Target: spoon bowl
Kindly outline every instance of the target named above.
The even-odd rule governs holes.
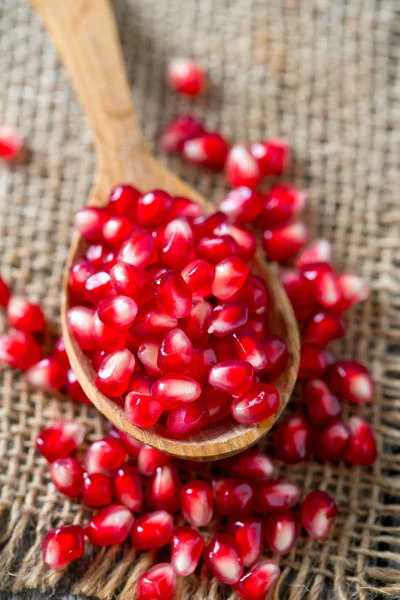
[[[208,214],[215,208],[197,192],[160,164],[150,153],[139,127],[130,95],[115,23],[109,0],[57,0],[32,0],[54,40],[60,55],[69,73],[93,134],[98,163],[96,180],[89,197],[88,205],[100,207],[107,205],[110,190],[117,184],[130,183],[141,190],[164,189],[174,196],[184,196],[199,203]],[[260,423],[252,425],[242,425],[229,418],[208,426],[190,437],[181,440],[173,439],[162,425],[156,425],[148,429],[140,429],[127,421],[123,409],[100,392],[95,385],[95,371],[67,327],[66,315],[69,308],[68,275],[70,266],[83,255],[87,244],[81,236],[76,236],[71,247],[66,267],[61,296],[61,314],[62,332],[71,366],[85,393],[100,412],[117,427],[138,440],[175,456],[192,460],[216,460],[235,454],[254,444],[272,427],[284,409],[291,395],[296,379],[299,363],[299,337],[297,325],[290,303],[278,279],[268,266],[259,250],[251,266],[252,272],[264,279],[269,293],[268,331],[278,335],[285,340],[289,351],[289,360],[284,370],[274,383],[280,394],[280,405],[276,414]]]

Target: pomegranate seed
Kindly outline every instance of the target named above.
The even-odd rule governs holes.
[[[293,308],[297,320],[301,320],[308,317],[318,309],[317,302],[314,296],[312,284],[300,273],[291,269],[286,269],[281,275],[281,282],[288,296]]]
[[[87,525],[85,531],[86,535],[91,543],[97,546],[108,546],[123,543],[128,537],[134,522],[134,516],[125,506],[117,504],[113,504],[105,508],[100,509],[92,516]]]
[[[266,197],[263,209],[263,213],[260,225],[266,228],[274,227],[285,223],[304,210],[307,200],[306,195],[303,191],[288,185],[276,185],[270,189]]]
[[[241,288],[235,295],[235,299],[240,299],[245,300],[251,314],[264,315],[267,311],[269,302],[268,293],[264,282],[261,278],[251,275],[249,275]]]
[[[138,467],[141,474],[147,477],[149,477],[153,475],[158,467],[162,467],[171,463],[171,457],[163,452],[161,451],[146,445],[142,445],[138,457]]]
[[[146,274],[133,265],[122,262],[118,262],[111,268],[110,275],[111,282],[114,288],[117,293],[137,300],[140,296],[141,289],[145,282]]]
[[[163,274],[154,280],[153,284],[153,288],[156,304],[160,311],[164,311],[171,317],[179,318],[186,317],[190,311],[192,303],[192,292],[182,277],[178,272],[172,270]]]
[[[159,225],[167,221],[172,216],[174,205],[173,199],[167,192],[160,190],[153,190],[139,197],[138,201],[136,218],[139,225],[149,227]]]
[[[302,269],[310,264],[317,263],[325,263],[330,264],[332,261],[332,248],[331,244],[328,240],[324,239],[319,239],[312,243],[301,252],[297,258],[296,264],[297,268]]]
[[[207,78],[205,72],[201,66],[193,60],[183,57],[179,57],[170,60],[168,64],[167,75],[168,84],[173,90],[185,95],[192,96],[196,96],[202,92],[203,92],[207,84]]]
[[[333,308],[334,310],[340,299],[340,291],[338,283],[338,278],[329,264],[325,263],[315,263],[311,264],[306,264],[302,269],[301,273],[310,283],[314,296],[320,305],[326,308]]]
[[[173,518],[169,513],[163,510],[158,510],[144,515],[136,520],[133,527],[131,536],[133,545],[137,550],[154,550],[162,547],[168,544],[171,540],[173,529]]]
[[[213,334],[219,337],[224,337],[235,332],[239,328],[247,323],[248,317],[248,310],[243,300],[231,300],[224,304],[217,305],[213,310],[211,322],[208,331],[209,334]],[[248,360],[240,356],[244,360]]]
[[[53,356],[46,357],[28,369],[26,373],[26,380],[30,386],[43,391],[48,392],[55,390],[58,390],[64,385],[66,377],[66,372],[57,362]]]
[[[218,171],[223,169],[225,164],[229,149],[227,141],[219,134],[215,132],[207,132],[184,142],[182,153],[184,158],[191,164]]]
[[[228,531],[235,541],[242,560],[245,567],[251,567],[260,557],[263,548],[264,526],[263,522],[259,519],[251,517],[238,519],[230,523]]]
[[[316,490],[309,493],[304,500],[301,507],[301,522],[310,537],[316,540],[322,540],[328,537],[333,521],[338,513],[337,507],[330,495],[320,490]]]
[[[204,132],[204,128],[201,122],[189,115],[179,115],[171,121],[162,134],[160,138],[160,145],[163,150],[168,153],[182,153],[184,143],[188,140],[203,134]],[[181,215],[185,217],[189,215]]]
[[[331,391],[324,381],[317,379],[306,381],[304,388],[304,398],[308,416],[311,422],[316,425],[322,425],[326,424],[340,416],[341,412],[342,412],[341,405],[338,399]]]
[[[126,433],[120,430],[110,423],[109,426],[109,435],[119,440],[127,453],[130,455],[128,456],[137,457],[139,454],[141,449],[145,447],[142,443],[136,440]]]
[[[336,313],[322,312],[318,312],[311,317],[307,322],[303,334],[303,338],[305,342],[312,343],[319,346],[325,347],[333,340],[343,337],[345,333],[345,322],[342,316]]]
[[[102,233],[103,226],[108,217],[107,211],[105,209],[93,207],[84,207],[75,213],[73,222],[74,226],[85,239],[91,242],[98,243],[102,243],[103,240]]]
[[[18,164],[28,162],[31,154],[28,149],[24,145],[24,141],[22,136],[18,130],[8,125],[0,124],[0,160]]]
[[[212,340],[213,347],[217,356],[218,362],[224,362],[232,360],[232,355],[235,349],[229,336],[224,338],[216,338]]]
[[[256,234],[252,231],[243,226],[231,223],[224,223],[214,229],[214,234],[218,236],[229,235],[236,243],[237,249],[236,251],[238,256],[246,262],[251,261],[254,257],[258,246]]]
[[[272,261],[282,262],[286,261],[295,256],[308,240],[308,229],[304,223],[294,221],[279,225],[266,229],[263,233],[263,245],[267,258]]]
[[[370,291],[368,283],[362,278],[357,275],[351,274],[342,274],[337,277],[337,282],[340,294],[340,298],[338,302],[335,306],[335,310],[340,311],[344,311],[357,303],[359,303],[367,299]]]
[[[104,242],[109,248],[118,248],[122,243],[134,230],[134,226],[127,218],[118,216],[112,216],[106,220],[103,226],[102,235]]]
[[[155,263],[157,259],[157,252],[154,240],[150,232],[138,228],[138,230],[130,235],[123,243],[117,255],[117,260],[130,264],[136,267],[145,268]]]
[[[273,335],[269,335],[261,342],[266,359],[266,365],[264,368],[264,373],[276,377],[283,371],[287,364],[289,356],[287,345],[279,336]]]
[[[322,377],[326,372],[328,368],[333,361],[333,356],[327,349],[308,343],[302,343],[300,351],[300,363],[298,375],[298,379],[317,379]]]
[[[106,352],[107,353],[123,349],[127,343],[127,337],[126,332],[123,328],[119,329],[105,325],[100,319],[97,312],[93,316],[92,331],[93,338],[99,348],[105,351],[104,354],[99,354],[96,358],[96,364],[94,368],[99,368]]]
[[[299,502],[300,496],[300,489],[297,484],[286,479],[282,479],[280,480],[274,480],[261,484],[256,491],[256,495],[255,506],[256,512],[265,513],[278,510],[291,508]]]
[[[311,441],[311,430],[305,418],[301,415],[291,415],[280,421],[275,433],[275,441],[277,456],[287,464],[296,464],[305,460],[309,457]]]
[[[255,317],[250,317],[248,320],[247,326],[253,331],[259,340],[263,340],[266,336],[266,324],[265,319],[261,316],[253,316]]]
[[[128,392],[134,392],[138,394],[142,394],[147,396],[151,396],[151,389],[153,381],[147,374],[138,373],[133,375],[130,381],[128,388]]]
[[[135,466],[127,465],[118,469],[114,476],[112,481],[113,483],[114,496],[117,502],[127,507],[130,511],[134,512],[140,510],[143,500],[143,495],[141,479],[136,467]]]
[[[202,238],[210,236],[215,233],[215,229],[223,225],[226,221],[226,216],[222,212],[218,211],[208,216],[201,216],[194,219],[192,223],[192,227],[195,238],[197,244]]]
[[[222,236],[213,235],[204,237],[199,241],[196,250],[199,257],[215,265],[225,259],[238,254],[238,247],[234,239],[229,235],[220,235]]]
[[[274,467],[270,458],[263,452],[256,449],[252,449],[242,453],[229,460],[228,467],[234,474],[246,480],[257,482],[263,482],[271,479],[274,472]]]
[[[59,492],[69,497],[76,497],[81,493],[83,482],[83,470],[79,462],[72,458],[68,457],[55,460],[51,465],[50,469],[52,481]]]
[[[43,430],[36,438],[36,445],[38,450],[47,461],[51,463],[60,458],[67,458],[83,442],[85,431],[81,425],[70,420],[58,420],[51,426]]]
[[[162,372],[157,365],[157,361],[159,353],[160,346],[160,342],[151,342],[144,343],[140,345],[137,352],[137,356],[145,368],[150,377],[160,377],[162,374]]]
[[[112,485],[110,476],[104,473],[95,473],[89,474],[85,473],[83,481],[82,494],[82,500],[85,505],[89,507],[96,507],[96,508],[110,505],[112,501]]]
[[[205,559],[208,567],[215,577],[224,584],[232,585],[238,582],[243,573],[243,565],[240,554],[234,539],[230,536],[226,534],[218,534],[213,537],[211,541],[205,549]]]
[[[99,271],[88,277],[84,285],[85,299],[90,301],[94,305],[96,305],[104,299],[112,297],[116,295],[115,289],[112,283],[110,273],[103,271]]]
[[[24,331],[28,333],[42,333],[45,327],[45,318],[42,310],[40,306],[31,302],[24,298],[19,296],[12,296],[8,303],[7,310],[7,317],[9,325],[15,329]]]
[[[358,465],[371,465],[377,460],[377,452],[376,443],[373,431],[369,423],[359,416],[353,416],[346,422],[350,430],[350,438],[345,449],[344,458],[350,463]]]
[[[360,405],[371,401],[374,394],[374,386],[371,375],[367,368],[360,363],[350,360],[335,362],[328,372],[329,384],[334,392],[353,404]]]
[[[212,519],[213,515],[213,499],[211,487],[205,481],[197,480],[191,481],[182,488],[180,492],[180,500],[182,508],[182,512],[184,517],[189,523],[195,527],[204,527],[208,525]]]
[[[149,482],[147,490],[147,498],[149,505],[158,510],[165,510],[171,513],[176,512],[180,507],[179,493],[181,485],[178,476],[176,469],[170,465],[165,465],[156,469]]]
[[[281,511],[277,511],[270,514],[266,525],[265,538],[269,548],[273,552],[282,555],[288,554],[292,549],[295,543],[297,536],[297,519],[294,513],[290,510],[283,510]]]
[[[212,287],[212,294],[220,300],[228,300],[241,289],[249,273],[249,268],[243,260],[236,256],[224,259],[216,265],[215,278]]]
[[[6,308],[9,302],[11,295],[10,289],[9,288],[5,281],[0,277],[0,307],[2,307]]]
[[[207,409],[208,415],[208,422],[213,423],[217,422],[224,418],[230,414],[230,408],[232,399],[230,395],[219,390],[212,388],[208,388],[204,393],[201,398],[205,403]]]
[[[192,229],[187,219],[182,217],[170,220],[165,227],[162,236],[160,246],[160,259],[163,264],[173,268],[182,269],[189,261],[195,259],[194,244],[194,237]]]
[[[128,184],[122,184],[113,188],[110,194],[108,206],[108,211],[113,215],[125,217],[134,223],[136,219],[137,202],[141,194],[136,188]]]
[[[102,300],[98,306],[98,315],[101,320],[106,325],[110,327],[127,327],[132,324],[138,311],[138,307],[135,301],[127,296],[116,296]]]
[[[248,424],[258,423],[271,416],[276,413],[279,407],[280,397],[278,390],[273,385],[262,383],[254,383],[250,390],[246,393],[238,398],[234,399],[231,406],[231,413],[234,419],[239,423]]]
[[[176,580],[176,576],[172,567],[169,563],[159,563],[150,568],[150,569],[141,575],[138,581],[136,595],[137,600],[171,600],[175,586]]]
[[[161,344],[157,361],[157,365],[164,373],[171,374],[182,374],[186,373],[193,358],[193,344],[185,332],[178,328],[174,328],[164,338]]]
[[[263,211],[265,202],[264,197],[261,193],[251,189],[252,186],[243,183],[238,186],[233,186],[237,189],[232,190],[220,203],[219,210],[225,214],[230,221],[240,223],[249,223],[259,217]],[[225,168],[228,168],[230,158],[230,154]]]
[[[136,338],[145,341],[162,338],[172,329],[178,326],[178,322],[176,318],[170,316],[150,305],[146,305],[144,309],[140,310],[133,324],[130,329],[130,333]]]
[[[210,385],[218,389],[236,396],[239,396],[246,393],[250,388],[253,382],[253,376],[254,372],[252,367],[248,362],[241,360],[229,360],[229,361],[218,363],[211,367],[209,374],[208,381]]]
[[[126,349],[122,349],[107,355],[102,361],[96,376],[95,382],[98,389],[107,396],[116,397],[121,395],[127,390],[135,365],[135,359],[132,353]]]
[[[274,560],[262,560],[256,564],[244,575],[241,578],[234,588],[238,595],[244,600],[264,600],[268,594],[280,574],[280,568]]]
[[[106,437],[91,444],[87,451],[84,461],[85,470],[90,474],[95,473],[109,473],[110,471],[119,467],[125,462],[127,455],[123,446],[119,440],[111,437]]]
[[[163,409],[159,401],[150,395],[134,392],[130,392],[126,397],[124,406],[126,419],[131,423],[141,428],[147,428],[153,426],[159,419],[163,411]]]
[[[42,542],[42,554],[44,563],[52,568],[58,568],[63,566],[74,560],[80,558],[84,552],[84,531],[82,527],[78,525],[65,526],[54,529],[47,533]]]
[[[261,343],[258,337],[252,330],[248,328],[242,328],[232,334],[235,341],[237,354],[240,359],[249,361],[255,371],[263,371],[267,365],[267,359]]]
[[[350,437],[350,431],[347,425],[340,421],[330,423],[319,432],[315,446],[315,453],[321,460],[335,462],[341,460]]]
[[[208,422],[208,414],[205,406],[201,402],[197,401],[186,405],[180,406],[170,411],[167,420],[166,425],[167,429],[171,436],[177,439],[187,437],[204,427]]]
[[[84,350],[91,350],[95,348],[95,341],[93,337],[93,323],[94,311],[88,307],[80,306],[76,306],[69,309],[66,316],[67,324],[72,334],[75,338],[80,347]]]
[[[251,189],[255,189],[260,182],[261,176],[258,163],[245,146],[238,144],[231,148],[227,157],[225,165],[225,174],[228,184],[233,187],[246,186]],[[258,214],[260,214],[263,208],[261,208]]]
[[[277,138],[269,140],[255,143],[251,145],[250,151],[253,157],[257,160],[262,176],[279,175],[286,169],[290,158],[290,149],[286,140]]]
[[[54,347],[54,351],[52,355],[61,368],[65,371],[70,367],[69,361],[64,340],[61,335],[56,342]]]
[[[231,516],[252,512],[254,499],[254,491],[250,484],[243,480],[228,478],[223,478],[212,481],[214,499],[216,507],[221,514]]]
[[[91,402],[85,393],[83,389],[77,379],[75,374],[72,369],[68,369],[66,376],[66,381],[65,383],[67,395],[73,400],[85,404],[91,404]]]
[[[192,402],[200,396],[201,392],[201,386],[197,381],[191,378],[183,376],[164,376],[156,381],[152,387],[152,395],[156,397],[160,402],[165,410],[169,410],[177,407],[186,402]]]
[[[181,273],[182,277],[192,292],[193,299],[195,300],[202,299],[211,294],[211,287],[214,280],[215,272],[215,266],[202,259],[198,259],[187,264]]]
[[[174,532],[171,542],[171,564],[176,574],[180,576],[187,576],[194,572],[202,554],[205,543],[201,534],[191,527],[186,526],[184,527],[177,527]]]
[[[175,197],[175,211],[176,215],[181,217],[185,217],[190,220],[203,216],[203,210],[201,206],[195,202],[183,197]],[[199,132],[195,134],[198,135]]]
[[[23,370],[27,370],[35,364],[40,361],[42,354],[41,349],[35,339],[28,333],[20,331],[13,331],[0,337],[0,362],[1,362],[11,367]]]

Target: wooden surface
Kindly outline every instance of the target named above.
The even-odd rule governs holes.
[[[156,161],[149,151],[139,128],[129,91],[114,19],[108,0],[32,0],[52,36],[62,60],[67,68],[78,97],[93,133],[98,161],[98,168],[88,205],[102,206],[106,204],[111,187],[119,183],[131,183],[143,191],[156,188],[165,189],[174,195],[186,196],[201,204],[208,213],[214,209],[203,197]],[[285,339],[289,349],[289,363],[275,383],[282,399],[277,414],[259,424],[247,426],[232,422],[213,424],[186,440],[173,440],[162,426],[156,426],[145,431],[127,422],[123,410],[98,391],[94,383],[94,371],[66,326],[65,316],[68,309],[67,275],[69,266],[81,256],[85,243],[79,236],[72,245],[63,285],[61,305],[63,335],[71,365],[85,392],[99,411],[118,427],[137,439],[171,454],[196,460],[215,460],[237,453],[252,445],[271,428],[284,409],[291,395],[296,378],[299,360],[299,340],[297,324],[287,297],[277,278],[267,266],[259,251],[251,269],[265,279],[271,300],[268,321],[268,329]]]

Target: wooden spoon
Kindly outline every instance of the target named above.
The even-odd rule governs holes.
[[[109,193],[114,184],[129,183],[145,191],[157,188],[165,189],[173,195],[189,197],[200,204],[207,213],[215,209],[197,192],[162,166],[151,154],[140,130],[130,94],[115,22],[109,0],[31,0],[52,36],[69,74],[92,131],[98,160],[98,168],[95,183],[90,194],[88,205],[103,206],[107,203]],[[275,383],[280,393],[281,401],[277,414],[261,423],[250,426],[241,425],[232,421],[217,423],[184,440],[174,440],[161,425],[144,430],[127,422],[122,408],[99,392],[94,383],[95,372],[66,326],[68,305],[68,268],[82,255],[86,242],[79,236],[72,243],[63,283],[61,305],[62,331],[71,365],[84,391],[100,412],[120,429],[140,441],[176,456],[196,460],[215,460],[237,453],[252,445],[271,428],[287,404],[295,382],[299,363],[299,338],[297,324],[288,299],[276,276],[272,273],[259,252],[251,269],[264,278],[270,295],[269,330],[281,336],[288,343],[289,359],[287,366]]]

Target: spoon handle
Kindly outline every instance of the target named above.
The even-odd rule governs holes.
[[[122,182],[134,179],[134,163],[139,159],[142,164],[149,153],[140,129],[130,93],[115,21],[109,0],[31,0],[52,37],[62,60],[68,71],[81,105],[87,118],[94,137],[95,147],[99,163],[99,171],[111,171],[109,179]]]

